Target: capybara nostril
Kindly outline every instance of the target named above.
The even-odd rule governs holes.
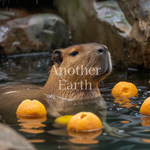
[[[102,55],[104,53],[105,49],[106,48],[99,48],[97,51],[98,54]]]

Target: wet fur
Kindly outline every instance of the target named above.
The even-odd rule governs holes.
[[[68,68],[71,67],[76,68],[77,65],[82,65],[87,68],[94,67],[101,67],[102,69],[99,76],[94,77],[91,75],[85,76],[87,75],[82,75],[78,76],[75,74],[71,76],[66,76],[62,74],[61,76],[56,75],[52,68],[50,75],[44,87],[33,86],[29,85],[5,85],[0,87],[0,114],[4,119],[8,123],[13,123],[17,121],[16,115],[16,111],[18,106],[23,100],[28,99],[36,99],[42,102],[45,106],[50,116],[57,117],[63,115],[75,114],[80,111],[90,111],[103,116],[102,121],[105,120],[106,112],[99,114],[99,108],[106,111],[106,106],[105,102],[101,96],[98,86],[98,83],[106,77],[111,71],[111,62],[108,50],[107,49],[103,56],[98,55],[97,50],[104,47],[103,45],[95,43],[90,43],[92,44],[87,44],[75,45],[65,49],[61,49],[62,64],[56,62],[54,64],[58,72],[59,72],[60,67],[64,67]],[[92,90],[86,89],[88,90],[81,90],[78,86],[78,90],[58,90],[58,80],[61,79],[65,80],[69,82],[76,82],[87,79],[87,81],[92,83]],[[79,54],[75,57],[71,57],[70,54],[74,51],[78,51]],[[6,93],[12,91],[17,91],[13,93]],[[82,102],[82,107],[81,105]]]

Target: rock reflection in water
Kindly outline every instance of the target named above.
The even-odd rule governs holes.
[[[21,131],[31,133],[36,133],[36,134],[45,132],[42,128],[46,126],[46,125],[41,122],[45,122],[47,119],[46,117],[40,118],[28,118],[17,116],[18,118],[18,122],[20,123],[19,126],[21,126],[21,129],[18,130]]]

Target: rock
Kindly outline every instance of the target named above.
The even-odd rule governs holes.
[[[59,12],[62,17],[67,23],[72,35],[72,41],[75,43],[80,43],[95,42],[102,43],[108,46],[110,52],[117,62],[117,63],[121,62],[123,64],[127,67],[137,67],[135,68],[141,67],[150,68],[150,46],[149,41],[150,43],[149,28],[150,24],[149,22],[149,18],[150,11],[149,13],[150,0],[144,0],[143,1],[137,0],[118,0],[106,1],[98,0],[100,1],[92,0],[71,0],[73,1],[65,0],[61,1],[55,0],[56,6]]]
[[[10,10],[7,10],[3,8],[1,8],[0,13],[0,25],[7,23],[6,22],[6,21],[18,18],[23,17],[24,17],[30,14],[29,11],[28,11],[24,9],[16,9],[12,8],[14,9],[11,8]]]
[[[132,25],[138,20],[140,19],[138,18],[149,19],[147,18],[149,14],[148,13],[150,5],[150,1],[148,0],[141,1],[139,0],[131,0],[133,1],[129,0],[117,0],[118,3],[126,18],[131,25]]]
[[[149,18],[150,10],[150,0],[142,0],[144,1],[136,0],[131,0],[133,1],[128,0],[122,1],[118,0],[118,3],[120,7],[124,13],[128,22],[132,25],[132,29],[128,35],[129,37],[127,41],[126,50],[127,50],[126,53],[128,57],[128,66],[143,66],[148,69],[150,68],[150,31],[149,33],[150,27],[150,16]]]
[[[0,46],[0,68],[2,65],[2,63],[7,61],[7,57],[4,52],[4,50],[2,46]]]
[[[3,150],[13,150],[11,149],[16,150],[36,150],[36,148],[31,144],[22,136],[6,125],[5,125],[1,123],[0,124],[0,149]]]
[[[116,1],[104,1],[104,2],[93,0],[71,0],[73,1],[67,0],[63,0],[63,2],[58,0],[55,0],[59,13],[68,25],[69,30],[70,29],[72,36],[72,41],[75,43],[79,43],[96,42],[106,44],[114,58],[115,57],[118,61],[124,62],[124,44],[131,29],[131,25],[127,22],[125,17],[121,10]]]
[[[6,23],[5,25],[1,25],[0,28],[0,44],[4,49],[5,54],[9,55],[19,53],[24,53],[36,51],[47,51],[53,48],[64,46],[67,46],[69,43],[68,29],[65,23],[61,18],[56,15],[52,14],[37,14],[35,15],[29,15],[29,16],[11,20]]]

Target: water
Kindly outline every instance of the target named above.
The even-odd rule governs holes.
[[[34,120],[21,120],[20,118],[18,124],[10,124],[11,127],[24,136],[40,150],[48,150],[61,149],[65,150],[69,149],[82,150],[80,149],[97,150],[101,149],[104,150],[144,150],[149,149],[150,145],[150,117],[142,116],[139,112],[140,107],[145,98],[150,97],[149,78],[149,71],[139,71],[135,69],[129,68],[128,70],[126,69],[115,70],[107,79],[100,83],[100,90],[104,99],[105,99],[107,106],[107,119],[106,121],[108,125],[119,130],[118,134],[114,128],[109,135],[103,128],[102,133],[98,132],[83,134],[78,134],[74,135],[73,133],[68,133],[67,129],[63,127],[59,128],[54,125],[53,119],[49,121],[49,118],[38,119]],[[44,85],[48,76],[48,68],[52,65],[51,56],[47,53],[37,53],[35,54],[25,54],[19,55],[9,56],[7,62],[3,62],[2,66],[0,68],[0,85],[13,84],[29,84]],[[115,84],[120,81],[126,81],[124,80],[134,83],[137,87],[139,92],[137,98],[131,98],[127,100],[122,101],[116,100],[112,97],[111,92],[112,89]],[[81,142],[80,144],[76,144],[75,142]],[[88,143],[94,143],[92,144],[86,144]]]

